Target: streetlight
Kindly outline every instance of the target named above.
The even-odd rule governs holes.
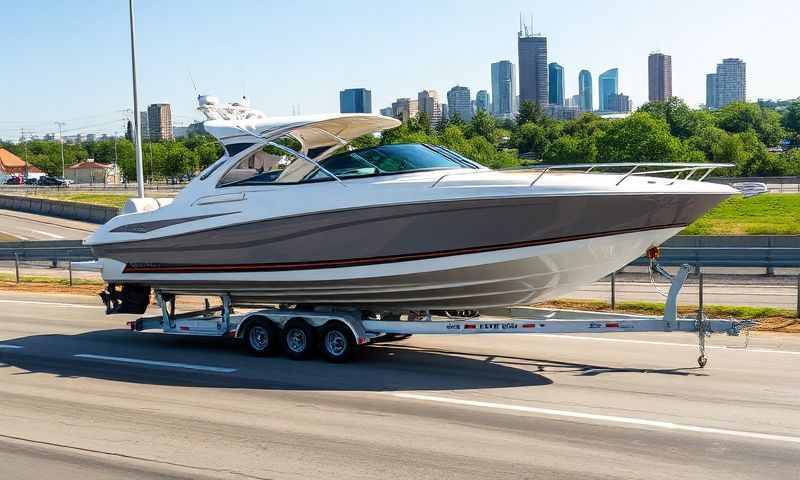
[[[135,137],[134,142],[136,158],[137,188],[139,198],[145,198],[143,172],[143,164],[141,142],[141,128],[139,116],[137,76],[136,71],[135,39],[134,14],[133,0],[129,0],[130,37],[131,45],[131,59],[132,75],[134,119],[134,133]]]
[[[59,122],[55,122],[59,129],[59,141],[61,145],[61,152],[62,174],[62,179],[65,179],[65,172],[64,149],[64,143],[62,131],[62,127],[66,124],[63,122]]]

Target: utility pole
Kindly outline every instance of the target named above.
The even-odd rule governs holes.
[[[62,127],[66,125],[64,122],[59,122],[55,122],[59,129],[59,141],[61,145],[60,149],[61,151],[62,174],[62,179],[65,179],[65,171],[64,148],[64,141],[62,131]]]
[[[133,0],[129,0],[130,37],[131,45],[131,61],[132,73],[134,122],[135,138],[134,142],[136,158],[137,188],[139,198],[145,198],[143,164],[141,140],[141,128],[139,115],[138,96],[138,90],[136,68],[135,39],[135,28]]]
[[[117,142],[118,132],[114,132],[114,159],[115,157],[114,164],[114,171],[115,175],[117,174],[118,170],[118,159],[117,146]]]
[[[24,150],[24,175],[23,179],[27,181],[29,172],[28,169],[28,146],[25,140],[25,136],[26,132],[24,128],[20,128],[21,141],[23,142]]]

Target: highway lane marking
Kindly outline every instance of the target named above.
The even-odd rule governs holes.
[[[20,349],[24,348],[23,346],[10,344],[0,344],[0,349]]]
[[[238,370],[234,368],[217,367],[211,366],[190,364],[167,362],[133,358],[108,356],[89,354],[74,354],[73,357],[125,363],[148,365],[149,366],[161,366],[194,370],[214,372],[217,373],[232,373]]]
[[[56,239],[64,239],[65,237],[55,234],[43,231],[32,229],[30,229],[30,231],[38,234],[50,237]]]
[[[668,342],[610,338],[586,337],[582,336],[558,334],[547,334],[541,333],[536,335],[538,337],[553,337],[578,340],[598,341],[628,343],[650,345],[673,346],[698,348],[698,344],[691,344]],[[783,354],[790,355],[800,355],[800,351],[784,350],[777,350],[757,348],[751,348],[720,346],[714,346],[706,345],[705,349],[712,349],[734,351],[739,351],[761,353]]]
[[[66,303],[48,302],[36,301],[20,300],[0,299],[0,303],[25,304],[40,305],[60,307],[78,308],[97,309],[104,309],[105,307],[101,306],[97,306],[89,305]]]
[[[554,417],[572,418],[622,424],[644,426],[670,430],[738,437],[794,443],[800,444],[800,437],[706,427],[630,417],[613,416],[526,406],[477,401],[408,393],[392,393],[391,395],[400,398],[441,403],[464,406],[530,413]]]

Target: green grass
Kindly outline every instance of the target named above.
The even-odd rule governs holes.
[[[68,278],[62,278],[53,276],[33,275],[21,275],[20,279],[22,283],[34,283],[55,285],[68,286],[69,282]],[[89,279],[73,278],[73,285],[104,285],[104,282],[100,280]],[[16,282],[16,277],[14,273],[0,273],[0,282]]]
[[[126,202],[133,195],[102,193],[65,193],[63,194],[41,195],[36,195],[43,198],[47,198],[55,200],[67,201],[114,207],[119,208],[123,207]]]
[[[800,194],[764,194],[750,198],[744,198],[740,196],[732,197],[710,211],[684,230],[681,235],[795,235],[800,234]]]
[[[733,318],[745,320],[769,318],[797,318],[796,312],[792,310],[767,307],[704,305],[704,311],[707,316],[715,318]],[[615,311],[635,314],[650,315],[662,315],[664,311],[664,304],[653,302],[617,302]],[[610,303],[600,301],[564,300],[551,301],[551,305],[561,308],[600,311],[610,311]],[[687,305],[679,307],[679,314],[686,316],[691,316],[697,313],[698,306]]]

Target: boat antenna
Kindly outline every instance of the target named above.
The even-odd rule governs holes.
[[[196,83],[192,75],[191,70],[187,68],[188,75],[193,86],[194,90],[196,96],[199,97],[199,94]]]

